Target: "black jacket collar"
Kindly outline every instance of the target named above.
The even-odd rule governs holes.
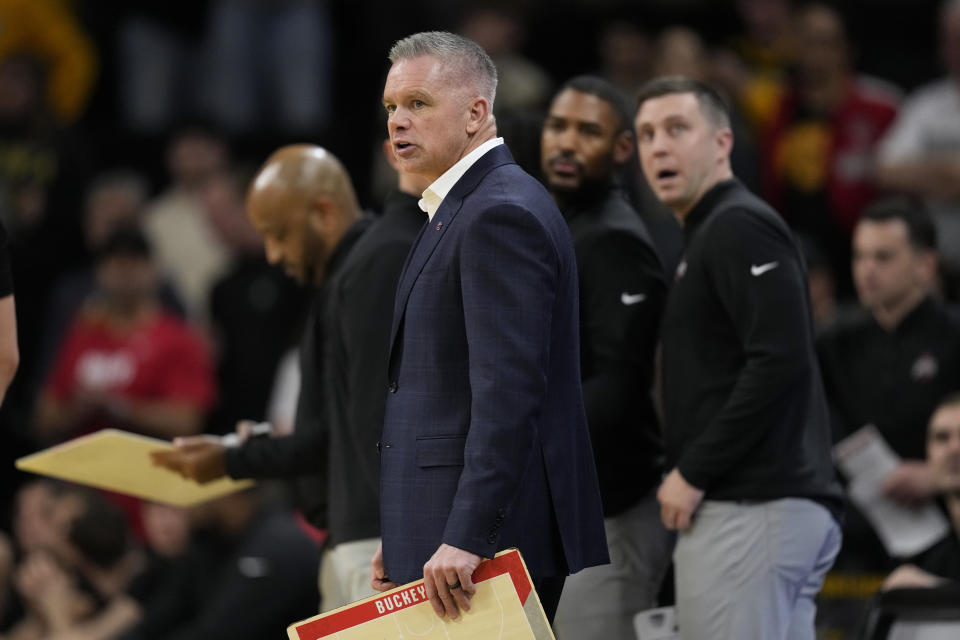
[[[339,268],[352,248],[372,222],[370,218],[364,217],[355,222],[345,233],[334,249],[327,264],[325,271],[326,274],[324,280],[328,280]]]
[[[734,178],[719,182],[709,189],[694,206],[683,221],[685,239],[688,244],[699,227],[715,209],[716,205],[733,189],[744,188],[738,179]]]

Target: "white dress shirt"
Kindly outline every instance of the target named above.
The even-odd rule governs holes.
[[[452,188],[475,162],[487,152],[497,146],[503,144],[503,137],[498,137],[486,141],[462,158],[439,177],[424,191],[418,204],[421,210],[425,211],[431,221],[443,200]]]

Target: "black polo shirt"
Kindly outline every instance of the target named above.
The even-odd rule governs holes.
[[[615,516],[631,507],[656,488],[662,478],[663,450],[661,431],[652,396],[654,365],[659,325],[667,290],[659,257],[644,223],[617,186],[611,185],[591,198],[574,203],[559,203],[570,230],[576,255],[580,296],[580,326],[581,368],[585,409],[590,430],[605,517]]]
[[[818,350],[828,397],[831,404],[835,440],[840,439],[867,424],[874,424],[896,453],[905,458],[924,460],[927,423],[938,403],[949,393],[960,389],[960,327],[939,303],[927,297],[919,304],[891,331],[884,330],[867,312],[827,329],[818,341]]]
[[[820,502],[838,514],[841,490],[835,478],[830,455],[829,414],[815,355],[813,331],[802,255],[788,227],[776,212],[734,179],[710,188],[689,214],[685,222],[686,250],[668,299],[662,325],[664,410],[668,456],[686,480],[716,500],[766,500],[803,496]]]
[[[933,546],[910,560],[914,564],[923,570],[954,582],[956,586],[960,586],[960,536],[957,531],[951,529],[946,536]]]

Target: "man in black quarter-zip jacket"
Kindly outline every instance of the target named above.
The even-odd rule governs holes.
[[[642,168],[655,193],[684,225],[686,249],[667,302],[661,329],[665,428],[669,472],[658,491],[664,525],[680,532],[675,553],[677,605],[681,638],[813,639],[814,599],[840,547],[839,513],[842,495],[831,465],[828,411],[816,358],[803,259],[792,235],[780,216],[734,178],[728,161],[733,142],[725,106],[713,89],[691,79],[672,77],[653,80],[639,92],[636,125]]]
[[[348,174],[334,154],[313,145],[287,145],[270,156],[251,185],[247,202],[249,217],[264,239],[267,258],[296,279],[318,287],[300,347],[301,380],[294,433],[280,437],[248,439],[235,448],[201,437],[177,441],[177,450],[156,455],[159,463],[202,483],[227,475],[233,478],[296,478],[300,507],[311,523],[326,528],[328,535],[320,570],[321,606],[326,612],[371,594],[369,558],[379,545],[379,471],[377,446],[383,419],[388,335],[396,283],[406,255],[425,219],[412,195],[423,188],[416,179],[400,178],[400,191],[388,198],[383,215],[373,222],[363,218]]]
[[[596,76],[578,76],[566,82],[552,100],[541,134],[541,163],[545,182],[570,228],[576,258],[580,296],[580,358],[584,403],[599,480],[607,542],[613,563],[589,568],[566,578],[553,629],[558,639],[599,640],[633,637],[635,613],[655,607],[675,538],[661,523],[655,493],[662,476],[663,442],[651,392],[659,325],[667,290],[657,250],[639,213],[631,206],[621,185],[624,174],[635,171],[636,140],[632,128],[632,109],[615,86]]]

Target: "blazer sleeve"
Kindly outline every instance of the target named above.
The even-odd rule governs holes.
[[[304,428],[295,430],[292,434],[276,437],[258,437],[249,439],[240,446],[227,449],[225,461],[228,474],[235,479],[251,478],[255,479],[278,478],[286,478],[316,472],[320,466],[320,461],[326,442],[323,431],[318,428]]]
[[[241,446],[228,448],[225,459],[228,474],[233,478],[287,478],[305,474],[325,473],[325,459],[329,438],[327,427],[321,409],[322,401],[318,396],[321,360],[320,353],[321,335],[318,314],[311,313],[306,331],[313,331],[311,335],[305,335],[301,347],[301,390],[298,397],[294,433],[278,437],[257,437],[246,440]]]
[[[559,266],[558,252],[546,229],[529,211],[514,205],[500,205],[480,212],[471,220],[463,238],[459,260],[464,319],[469,357],[469,375],[472,395],[470,425],[465,444],[463,468],[442,539],[447,544],[490,558],[496,550],[488,537],[491,524],[502,520],[511,507],[524,473],[534,455],[538,417],[546,392],[552,312],[558,288]]]

